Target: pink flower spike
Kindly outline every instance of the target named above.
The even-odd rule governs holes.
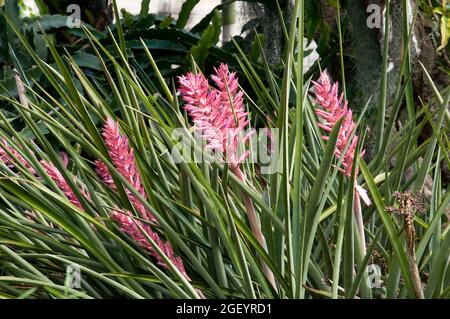
[[[145,190],[141,182],[141,176],[137,168],[134,155],[134,150],[130,147],[128,139],[125,135],[120,135],[118,123],[110,118],[108,118],[105,124],[103,134],[102,134],[106,145],[108,149],[108,153],[114,166],[121,175],[146,199],[147,197]],[[130,201],[136,210],[143,219],[157,222],[156,218],[153,215],[130,190],[126,189],[126,192]],[[99,176],[112,190],[116,190],[116,186],[105,163],[98,160],[96,162],[96,171]]]
[[[354,154],[358,138],[355,134],[350,141],[350,136],[356,125],[352,119],[352,114],[351,110],[347,110],[346,101],[342,107],[342,98],[338,98],[337,87],[337,83],[332,85],[327,74],[323,71],[318,82],[314,82],[316,96],[316,100],[324,109],[316,109],[316,115],[324,120],[324,121],[318,125],[327,132],[331,132],[336,123],[340,118],[344,117],[340,130],[336,146],[335,153],[336,157],[340,156],[347,145],[350,144],[344,156],[342,163],[345,175],[350,177],[352,167],[354,160]]]
[[[244,143],[248,140],[249,136],[243,138],[238,136],[248,124],[248,114],[245,110],[243,98],[243,92],[239,90],[238,80],[236,76],[235,72],[230,73],[227,64],[221,64],[215,71],[211,78],[217,88],[210,88],[207,79],[201,74],[196,75],[189,73],[183,76],[179,77],[179,91],[182,98],[186,103],[185,108],[192,119],[194,124],[194,129],[201,132],[201,135],[207,142],[206,148],[218,150],[223,156],[223,158],[228,160],[232,168],[238,166],[247,156],[238,156],[238,142]]]
[[[58,169],[51,163],[41,160],[40,162],[42,166],[49,176],[56,184],[61,190],[71,203],[78,207],[78,208],[83,209],[81,204],[75,194]],[[17,164],[9,155],[4,148],[7,148],[16,158],[19,161],[27,168],[30,173],[37,176],[39,175],[36,170],[32,167],[26,159],[22,157],[18,151],[13,147],[8,145],[6,140],[3,138],[1,142],[3,144],[0,148],[0,160],[4,162],[7,166],[11,168],[17,165]],[[64,167],[67,167],[69,159],[66,153],[62,153],[60,154]],[[83,196],[89,200],[90,200],[90,196],[84,188],[80,188],[80,191]]]
[[[60,153],[60,157],[63,163],[64,168],[68,168],[67,167],[69,163],[69,158],[67,154],[68,153],[62,152]]]
[[[315,96],[317,103],[321,105],[323,109],[316,109],[314,113],[323,121],[317,125],[322,128],[327,133],[331,132],[338,121],[343,118],[338,137],[334,154],[339,159],[343,153],[342,166],[339,170],[345,175],[351,177],[352,168],[355,161],[355,154],[358,141],[358,135],[351,136],[356,127],[356,123],[352,119],[352,110],[348,109],[347,102],[343,100],[343,95],[338,96],[338,83],[332,84],[326,72],[322,72],[319,81],[314,83]],[[359,195],[367,205],[371,204],[366,192],[363,188],[356,184],[355,188]],[[360,157],[364,156],[366,150],[361,150]],[[326,135],[321,138],[328,141],[328,136]],[[355,179],[359,172],[355,171]],[[344,149],[348,146],[347,150]]]
[[[167,269],[168,267],[159,253],[147,239],[141,229],[150,237],[161,250],[183,275],[188,281],[191,281],[185,270],[184,265],[180,257],[176,256],[170,243],[162,240],[156,232],[153,232],[150,226],[132,218],[130,211],[123,212],[115,208],[110,216],[120,224],[120,229],[131,237],[142,247],[150,253],[157,261],[159,265]]]
[[[103,135],[105,143],[108,149],[108,153],[115,167],[141,195],[145,196],[145,192],[141,183],[141,179],[135,163],[134,150],[129,145],[128,138],[124,135],[120,135],[118,124],[110,118],[108,118],[105,124]]]
[[[105,163],[100,160],[96,160],[95,163],[96,170],[95,170],[97,174],[103,181],[106,184],[113,190],[116,190],[116,186]]]
[[[5,165],[11,168],[15,167],[17,164],[15,160],[7,153],[5,149],[9,150],[15,157],[16,159],[26,167],[31,174],[36,175],[37,173],[36,171],[26,159],[13,147],[9,145],[8,144],[5,138],[2,138],[1,142],[0,151],[0,160],[5,163]]]
[[[50,177],[56,184],[61,190],[71,203],[78,207],[78,208],[83,209],[81,204],[71,188],[58,169],[52,164],[42,160],[40,162],[44,169]],[[83,190],[81,190],[82,194],[88,197],[89,199],[89,195]]]
[[[203,75],[195,75],[188,73],[184,76],[179,77],[179,91],[186,104],[185,108],[193,121],[195,130],[200,132],[202,137],[207,141],[206,149],[214,149],[221,153],[223,160],[230,164],[230,170],[241,180],[245,183],[245,176],[239,166],[250,154],[248,151],[239,156],[239,145],[249,139],[251,135],[241,136],[249,122],[243,99],[244,93],[239,90],[238,80],[235,73],[230,73],[227,64],[222,64],[215,70],[215,74],[210,77],[217,88],[210,88],[206,79]],[[243,194],[247,215],[252,231],[260,244],[267,252],[267,248],[252,201],[247,194]],[[262,261],[263,272],[276,290],[273,274],[267,265]]]
[[[228,90],[231,95],[235,95],[238,88],[238,83],[235,72],[231,73],[229,72],[228,65],[222,63],[218,68],[214,68],[215,72],[215,75],[211,75],[211,79],[213,80],[220,91],[224,95],[225,99],[228,99],[227,88],[228,86]]]

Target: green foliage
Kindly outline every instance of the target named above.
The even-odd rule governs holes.
[[[145,18],[148,14],[149,12],[150,0],[143,0],[141,4],[141,9],[139,14],[139,18],[141,19]]]
[[[440,17],[440,25],[441,41],[440,45],[437,50],[439,51],[445,49],[447,46],[449,41],[450,35],[450,4],[447,0],[443,0],[441,5],[440,6],[436,6],[432,8],[433,12],[437,13]]]
[[[190,52],[199,65],[204,69],[205,60],[209,53],[209,49],[218,43],[221,32],[221,17],[218,11],[215,9],[213,17],[212,22],[205,30],[202,34],[201,38],[197,45],[193,46]]]
[[[201,33],[190,32],[177,27],[172,18],[150,14],[142,14],[135,16],[123,11],[123,18],[120,23],[111,25],[109,30],[102,32],[94,29],[90,24],[82,23],[80,28],[67,28],[67,16],[59,14],[47,14],[37,17],[19,19],[18,14],[9,7],[6,12],[12,19],[41,59],[53,66],[55,62],[43,38],[41,30],[46,32],[60,54],[69,53],[88,76],[103,92],[108,92],[108,82],[102,70],[101,62],[92,49],[88,44],[88,39],[82,28],[87,28],[105,47],[109,49],[114,57],[118,59],[118,52],[114,50],[109,31],[115,37],[120,39],[119,34],[122,34],[128,57],[139,73],[153,83],[155,76],[150,66],[140,38],[144,39],[145,46],[151,50],[161,73],[167,80],[185,72],[191,64],[191,54],[195,55],[198,63],[210,69],[220,61],[225,62],[236,68],[237,64],[232,54],[233,48],[229,50],[223,50],[214,45],[218,42],[221,29],[220,12],[214,11],[212,23],[207,32]],[[40,69],[35,67],[35,63],[24,49],[13,32],[6,25],[4,18],[0,16],[0,35],[0,65],[2,65],[0,76],[0,92],[17,96],[15,79],[13,70],[14,62],[11,56],[12,51],[27,76],[30,86],[37,87],[32,83],[37,82],[52,93],[53,89],[46,80],[41,81],[42,73]],[[4,100],[1,107],[11,119],[15,118],[15,110]],[[70,43],[59,41],[59,32],[63,32],[72,39]],[[106,66],[115,78],[112,62],[105,60]],[[143,2],[142,12],[146,12],[148,3]],[[23,121],[16,121],[15,125],[21,126]],[[160,87],[156,80],[153,85]],[[188,17],[189,12],[186,11],[184,16]],[[110,100],[112,96],[105,97]]]
[[[382,99],[379,117],[386,121],[379,131],[378,154],[370,161],[360,158],[352,173],[356,178],[345,178],[339,171],[343,159],[333,155],[338,138],[339,124],[324,142],[315,112],[315,102],[309,96],[310,79],[302,75],[303,37],[299,30],[307,21],[302,13],[305,1],[295,0],[281,80],[265,58],[260,36],[256,36],[250,56],[242,49],[240,40],[235,38],[235,58],[216,47],[220,22],[217,11],[202,35],[177,29],[171,20],[156,16],[126,17],[120,27],[112,26],[111,31],[100,35],[87,26],[71,32],[84,41],[82,47],[60,49],[49,33],[38,28],[42,42],[49,50],[47,59],[42,58],[31,36],[11,18],[1,16],[29,60],[20,59],[9,52],[25,86],[26,106],[7,89],[0,93],[0,99],[12,107],[16,118],[12,121],[0,112],[0,135],[16,152],[12,152],[0,142],[0,154],[7,152],[17,165],[9,167],[0,162],[0,298],[199,298],[202,294],[208,298],[413,298],[422,294],[428,298],[448,298],[450,230],[447,213],[450,191],[443,181],[440,165],[447,163],[450,150],[447,136],[450,120],[447,109],[450,89],[439,90],[426,70],[426,79],[433,89],[433,98],[412,109],[413,117],[404,119],[398,116],[398,110],[411,96],[404,83],[399,83],[392,105]],[[252,125],[280,128],[278,171],[272,174],[261,173],[261,166],[255,162],[242,165],[245,183],[221,163],[176,162],[173,152],[180,140],[171,133],[180,128],[191,138],[192,128],[177,97],[174,76],[187,70],[202,71],[228,59],[241,71],[240,80],[246,83],[245,98]],[[192,281],[187,281],[162,252],[157,251],[170,267],[163,268],[128,236],[121,231],[110,216],[112,207],[131,208],[127,191],[154,214],[158,223],[153,225],[160,236],[169,241],[183,261]],[[101,135],[102,125],[108,116],[114,118],[131,143],[148,199],[144,198],[112,165]],[[426,179],[432,186],[425,191],[424,214],[416,213],[411,224],[415,231],[412,263],[403,218],[389,213],[397,207],[393,193],[421,189]],[[356,182],[368,190],[374,205],[362,207],[363,230],[368,242],[362,242],[355,217],[354,186]],[[42,167],[40,160],[52,161],[83,207],[79,209],[69,201]],[[267,243],[267,253],[259,243],[246,220],[245,197],[252,201]],[[105,161],[114,181],[115,190],[108,188],[95,172],[94,160]],[[364,122],[367,104],[355,118],[360,139],[356,154],[364,147],[367,127]],[[67,266],[79,265],[82,276],[80,289],[72,287],[66,275]],[[382,286],[368,285],[368,264],[380,266]],[[432,136],[422,141],[417,139],[426,123],[432,123]],[[34,81],[26,70],[27,62],[40,72],[40,81]],[[262,268],[264,262],[274,275],[276,287],[272,287]],[[423,276],[424,289],[415,286],[414,270]],[[30,163],[39,173],[39,178],[25,167],[19,157]],[[431,112],[430,103],[438,101],[440,108]],[[68,154],[68,165],[60,158],[60,151]],[[88,191],[91,200],[86,199],[80,189]],[[400,129],[393,133],[393,124],[399,122]],[[15,126],[17,120],[23,123],[23,131]],[[403,66],[409,58],[406,53],[402,58]],[[382,71],[385,76],[388,68],[384,62]],[[170,66],[178,63],[176,73]]]
[[[186,0],[183,4],[177,20],[176,27],[178,28],[184,28],[189,18],[191,12],[194,8],[199,2],[199,0]]]

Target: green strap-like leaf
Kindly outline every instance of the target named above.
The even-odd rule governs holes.
[[[189,19],[191,13],[194,8],[199,2],[201,0],[186,0],[183,4],[180,12],[178,18],[176,25],[177,28],[184,28],[186,24]]]
[[[411,274],[409,270],[407,257],[404,245],[400,239],[398,235],[398,231],[395,226],[393,221],[385,210],[385,205],[383,200],[379,192],[372,175],[364,161],[360,159],[359,162],[360,167],[376,207],[376,209],[385,227],[389,237],[392,246],[397,257],[399,261],[404,280],[408,289],[412,295],[414,295],[414,291],[412,283]]]

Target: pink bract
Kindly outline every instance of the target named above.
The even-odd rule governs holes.
[[[338,97],[338,83],[331,84],[331,82],[327,74],[323,71],[318,82],[314,82],[316,101],[321,105],[323,109],[317,108],[315,111],[318,116],[323,121],[318,125],[327,132],[331,132],[337,121],[343,117],[343,121],[339,133],[335,151],[335,156],[339,158],[342,154],[345,151],[342,162],[343,167],[342,171],[346,176],[350,177],[354,160],[356,147],[358,142],[358,137],[356,134],[351,137],[353,132],[356,127],[356,123],[352,119],[352,110],[348,108],[347,101],[343,101],[343,93]],[[360,153],[360,157],[364,156],[365,150]],[[327,141],[328,136],[321,137]],[[344,150],[349,143],[349,146],[346,151]]]
[[[152,230],[149,226],[132,218],[131,213],[127,211],[123,212],[115,208],[112,213],[111,217],[120,224],[120,229],[134,239],[139,245],[145,249],[157,260],[159,265],[165,268],[169,268],[158,252],[149,241],[142,231],[144,231],[154,242],[183,275],[188,281],[190,279],[185,270],[184,265],[180,257],[176,256],[170,243],[162,240],[157,233]]]
[[[314,83],[315,98],[317,102],[323,108],[316,108],[315,112],[322,121],[318,124],[325,132],[330,133],[338,121],[343,118],[338,137],[334,154],[338,159],[343,155],[341,172],[348,177],[351,177],[352,168],[355,161],[355,153],[359,138],[355,133],[352,137],[357,124],[352,120],[352,110],[348,108],[348,102],[344,100],[342,93],[339,97],[338,90],[338,82],[332,84],[326,72],[322,72],[318,81]],[[370,205],[370,201],[365,190],[358,185],[355,185],[356,191],[366,204]],[[363,157],[366,150],[362,150],[359,156]],[[326,134],[322,137],[325,141],[329,138]],[[355,171],[355,179],[359,172]]]
[[[245,142],[253,132],[242,136],[245,127],[249,124],[248,114],[245,110],[243,99],[243,93],[239,88],[238,80],[235,72],[230,72],[227,64],[222,64],[217,68],[215,68],[215,74],[211,75],[212,82],[215,84],[216,88],[210,87],[208,81],[203,74],[194,74],[190,72],[180,77],[179,78],[179,91],[183,100],[185,101],[185,108],[193,121],[195,129],[200,132],[202,136],[207,142],[206,148],[214,149],[222,153],[225,159],[233,166],[237,166],[249,156],[248,151],[238,156],[238,147],[240,141]]]
[[[129,144],[128,138],[124,135],[121,135],[119,129],[118,124],[110,118],[108,118],[104,126],[103,134],[104,142],[107,147],[109,155],[114,166],[117,170],[133,187],[136,190],[146,199],[147,197],[146,193],[141,181],[141,176],[136,166],[134,152],[133,148]],[[138,198],[127,189],[126,192],[131,203],[142,218],[156,222],[156,220],[152,213],[142,204]],[[115,190],[115,185],[106,164],[98,160],[96,162],[96,172],[109,187]]]

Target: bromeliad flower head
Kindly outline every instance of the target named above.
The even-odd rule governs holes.
[[[187,103],[186,107],[191,106],[196,106],[199,112],[203,113],[205,110],[209,110],[210,106],[211,98],[209,88],[209,84],[207,80],[203,74],[194,74],[190,72],[185,75],[179,77],[179,82],[180,86],[179,91],[181,92],[183,100]]]
[[[331,132],[338,121],[343,118],[338,137],[334,154],[338,159],[343,155],[341,172],[350,178],[352,169],[355,160],[355,153],[358,142],[358,137],[356,134],[352,135],[355,131],[356,125],[352,118],[352,110],[348,108],[348,102],[344,101],[343,94],[338,95],[338,82],[332,84],[327,74],[322,71],[319,81],[314,83],[315,96],[316,100],[322,107],[322,109],[318,108],[314,111],[322,121],[319,126],[327,132]],[[358,185],[355,185],[356,190],[366,204],[370,205],[370,201],[365,190]],[[361,150],[360,157],[364,156],[366,150]],[[329,137],[325,135],[322,138],[326,141]],[[358,171],[355,171],[355,178],[358,174]]]
[[[227,65],[221,64],[219,68],[215,68],[215,75],[211,75],[211,77],[218,89],[218,93],[215,93],[220,96],[220,100],[223,105],[219,108],[214,108],[212,114],[215,119],[215,123],[221,130],[234,129],[239,132],[243,130],[249,123],[248,117],[248,113],[245,111],[243,99],[243,92],[238,89],[238,80],[235,72],[230,73]]]
[[[14,159],[10,156],[6,150],[7,149],[20,163],[24,165],[31,174],[35,175],[36,171],[30,164],[15,148],[8,144],[5,138],[2,138],[0,148],[0,160],[5,163],[5,165],[11,168],[15,167],[17,165]]]
[[[79,208],[84,209],[72,189],[64,178],[60,171],[51,163],[41,160],[40,162],[42,166],[49,176],[61,190],[70,202]],[[86,198],[90,199],[89,194],[88,195],[82,187],[81,192]]]
[[[97,174],[103,181],[106,185],[113,190],[116,190],[116,186],[111,175],[107,166],[104,162],[100,160],[95,160],[95,165],[96,169],[95,170]]]
[[[224,94],[224,99],[229,99],[226,93],[228,88],[228,90],[232,96],[238,92],[238,81],[236,77],[236,72],[229,73],[228,65],[222,63],[218,68],[214,68],[215,74],[211,75],[211,79],[213,80],[220,91]]]
[[[176,256],[170,243],[162,240],[157,233],[152,230],[149,226],[132,218],[131,213],[127,211],[125,212],[115,209],[110,216],[120,224],[120,229],[131,237],[142,247],[146,250],[157,260],[159,265],[165,268],[169,267],[155,248],[149,241],[143,232],[144,231],[154,242],[183,275],[188,281],[190,279],[185,270],[184,265],[180,257]]]
[[[196,130],[201,132],[202,137],[207,141],[207,148],[214,149],[222,153],[227,160],[235,167],[244,160],[250,154],[246,152],[240,156],[238,154],[239,136],[249,123],[248,114],[245,110],[243,99],[243,92],[239,90],[238,80],[236,76],[235,72],[230,73],[227,64],[222,64],[217,68],[215,68],[215,74],[210,77],[217,88],[211,88],[206,78],[201,74],[188,73],[179,78],[179,91],[186,104],[185,108],[192,119]],[[241,141],[245,142],[250,137],[251,133],[243,137]]]
[[[315,112],[323,121],[318,125],[327,132],[331,132],[338,120],[343,119],[339,133],[335,151],[335,156],[340,158],[343,152],[345,151],[342,162],[343,169],[341,170],[348,178],[351,174],[352,168],[354,161],[355,152],[358,140],[358,136],[356,135],[351,136],[356,127],[356,123],[352,119],[352,110],[348,109],[347,101],[343,101],[343,95],[338,96],[338,86],[337,82],[332,85],[327,74],[323,71],[318,82],[314,82],[316,101],[321,105],[323,109],[316,108]],[[327,141],[328,136],[321,137]],[[361,156],[366,152],[363,150]],[[347,151],[345,148],[349,144]]]
[[[206,139],[208,147],[215,149],[221,149],[223,146],[220,136],[221,132],[217,132],[217,128],[213,126],[213,120],[211,117],[211,113],[214,108],[220,106],[220,100],[218,99],[217,90],[210,91],[207,79],[201,74],[194,74],[190,72],[179,78],[180,87],[179,90],[183,99],[186,103],[185,108],[194,122],[194,128],[201,132],[203,137]]]
[[[125,135],[120,134],[118,123],[117,123],[109,117],[105,124],[103,134],[104,142],[107,147],[109,155],[114,166],[117,170],[133,187],[136,190],[146,199],[147,197],[146,193],[141,181],[141,176],[137,168],[133,148],[130,147],[128,139]],[[154,216],[130,190],[126,189],[126,192],[130,201],[136,210],[143,219],[150,220],[154,222],[157,222]],[[99,160],[95,161],[96,167],[96,171],[99,176],[111,189],[115,190],[116,188],[112,177],[105,163]]]
[[[58,169],[51,163],[50,163],[41,159],[40,163],[46,172],[49,176],[61,190],[70,202],[79,208],[83,209],[81,204],[76,196],[74,192]],[[5,150],[6,149],[22,164],[27,168],[30,173],[34,175],[39,176],[38,172],[34,169],[28,161],[12,146],[8,145],[7,141],[3,138],[1,142],[3,144],[0,148],[0,161],[4,162],[9,168],[15,167],[17,164]],[[61,159],[65,168],[68,164],[68,157],[66,153],[61,153]],[[90,200],[90,196],[83,187],[80,187],[80,192],[86,199]]]
[[[108,153],[112,162],[116,168],[121,174],[142,196],[146,196],[145,191],[141,183],[141,178],[135,163],[134,150],[129,145],[128,137],[120,134],[118,124],[110,118],[108,118],[105,124],[103,134],[104,141],[108,149]]]

